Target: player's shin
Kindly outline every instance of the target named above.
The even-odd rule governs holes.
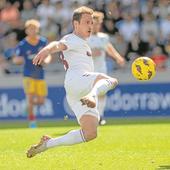
[[[56,138],[52,138],[49,140],[48,141],[46,146],[48,147],[46,148],[49,148],[57,146],[63,146],[72,145],[80,143],[85,142],[85,140],[82,130],[73,130],[64,135]]]
[[[99,96],[98,101],[98,110],[101,118],[102,117],[104,116],[104,111],[106,103],[106,96],[105,95],[103,96]]]
[[[37,127],[36,120],[36,116],[33,111],[34,109],[33,110],[33,105],[29,105],[28,108],[28,115],[29,127],[32,128],[36,128]]]

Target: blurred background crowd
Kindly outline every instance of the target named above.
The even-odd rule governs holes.
[[[102,31],[108,33],[111,42],[114,46],[127,61],[127,65],[135,58],[139,56],[149,56],[156,62],[158,70],[163,71],[170,66],[170,17],[170,0],[76,0],[4,0],[0,0],[0,73],[5,74],[16,73],[21,72],[22,67],[16,66],[12,63],[11,59],[14,53],[16,44],[25,37],[24,26],[25,21],[29,19],[38,19],[41,24],[41,35],[46,37],[48,41],[59,40],[64,35],[72,31],[71,17],[74,9],[82,5],[85,5],[91,7],[96,10],[103,12],[105,17],[102,29]],[[64,70],[60,66],[61,64],[57,59],[53,65],[53,66],[48,67],[47,71],[51,72],[62,71]],[[107,60],[109,72],[120,68],[108,58]]]

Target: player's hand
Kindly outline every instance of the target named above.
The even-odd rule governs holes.
[[[119,58],[117,61],[117,63],[120,65],[118,66],[124,67],[125,65],[125,59],[123,58]]]
[[[47,49],[43,49],[34,57],[33,62],[34,65],[41,65],[46,58],[48,57],[49,53]]]

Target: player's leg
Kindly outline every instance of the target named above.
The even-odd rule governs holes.
[[[90,109],[86,106],[82,106],[80,101],[73,103],[71,103],[71,107],[73,110],[76,116],[81,127],[81,129],[75,130],[73,130],[69,132],[63,136],[55,138],[51,138],[47,143],[47,148],[50,148],[55,146],[68,145],[72,145],[92,140],[97,137],[97,128],[99,120],[99,115],[96,109]],[[70,105],[70,101],[68,99],[68,101]]]
[[[27,152],[27,157],[30,158],[36,155],[37,154],[47,150],[48,149],[54,147],[62,146],[66,146],[78,144],[80,143],[89,141],[94,139],[97,137],[97,133],[98,119],[97,117],[91,115],[90,111],[83,115],[79,121],[81,128],[82,129],[73,130],[62,136],[56,138],[52,138],[48,136],[43,136],[38,144],[31,146],[31,147]]]
[[[35,128],[36,126],[36,117],[34,111],[34,105],[33,101],[34,99],[34,95],[32,94],[26,94],[27,98],[27,110],[28,114],[29,126],[31,128]]]
[[[91,91],[85,96],[80,99],[80,100],[82,103],[82,105],[86,105],[91,108],[97,107],[96,106],[96,101],[95,103],[96,99],[94,99],[100,95],[103,95],[107,93],[110,90],[116,87],[118,83],[117,79],[111,77],[104,74],[99,74],[94,81]]]
[[[85,141],[89,141],[95,139],[97,136],[97,131],[98,123],[99,121],[97,117],[91,115],[91,111],[86,112],[82,117],[81,117],[79,121],[83,134],[83,135],[85,139]]]
[[[31,89],[31,93],[35,95],[31,95],[31,97],[29,94],[29,102],[32,106],[32,112],[31,114],[31,110],[28,115],[29,115],[29,119],[30,121],[29,126],[33,128],[37,127],[37,123],[35,113],[33,111],[33,106],[37,105],[38,106],[44,104],[47,93],[47,89],[46,82],[43,80],[31,79],[32,83]]]
[[[45,96],[41,96],[35,95],[34,99],[33,100],[33,104],[35,105],[39,105],[37,106],[42,105],[46,102],[45,101],[46,97]]]
[[[104,118],[104,113],[106,102],[106,95],[102,95],[104,96],[99,96],[98,99],[98,109],[100,117],[100,119],[99,124],[102,125],[106,124],[106,120]]]
[[[62,136],[54,138],[49,137],[47,136],[43,136],[38,144],[31,146],[27,152],[27,157],[30,158],[36,155],[37,154],[42,152],[50,148],[60,146],[67,146],[76,144],[80,143],[85,142],[85,137],[84,139],[83,133],[81,129],[76,129],[78,130],[72,130],[66,134]]]
[[[85,142],[85,137],[84,139],[83,133],[81,129],[76,129],[78,130],[72,130],[66,134],[62,136],[54,138],[49,137],[47,136],[43,136],[38,144],[32,146],[28,149],[27,153],[27,157],[30,158],[36,155],[37,154],[42,152],[50,148],[60,146],[67,146],[76,144],[80,143]]]
[[[89,108],[86,106],[82,106],[81,101],[80,103],[79,99],[76,100],[71,98],[70,100],[67,95],[68,102],[75,113],[81,127],[81,129],[72,130],[66,134],[62,136],[54,138],[51,138],[47,137],[46,139],[46,136],[42,138],[40,142],[36,145],[31,146],[27,153],[27,157],[30,158],[36,155],[37,154],[42,152],[48,149],[49,148],[61,146],[75,145],[76,144],[92,140],[92,139],[96,138],[97,134],[97,129],[99,118],[99,116],[97,110],[93,108]]]
[[[28,117],[29,125],[29,127],[34,128],[36,127],[36,118],[35,114],[33,110],[34,108],[33,109],[34,105],[34,99],[35,95],[34,97],[35,89],[35,84],[32,78],[26,77],[24,77],[23,82],[24,90],[26,97],[26,109]]]
[[[73,130],[62,136],[56,138],[52,138],[47,141],[46,147],[49,148],[56,146],[67,145],[72,145],[92,140],[92,139],[96,138],[97,134],[97,128],[99,120],[99,116],[98,112],[96,108],[89,108],[86,106],[82,106],[80,101],[75,99],[69,98],[67,95],[68,102],[70,105],[70,106],[74,112],[81,127],[81,129]]]
[[[97,108],[99,112],[100,117],[99,124],[99,125],[103,125],[106,124],[106,120],[104,118],[104,113],[106,102],[107,95],[100,95],[102,96],[98,96],[98,108]],[[102,68],[100,64],[99,66],[97,62],[95,66],[94,64],[94,68],[95,72],[103,73],[103,74],[107,75],[107,66],[106,62],[103,62],[102,64]]]

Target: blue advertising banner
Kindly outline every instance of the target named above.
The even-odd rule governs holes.
[[[21,88],[9,88],[11,89],[6,88],[2,89],[1,87],[0,92],[0,119],[26,119],[27,117],[26,101],[23,89]],[[35,107],[34,111],[36,114],[38,118],[63,118],[65,114],[64,106],[63,104],[65,97],[65,91],[63,87],[49,87],[48,91],[48,95],[46,101],[44,105]]]
[[[108,95],[107,101],[107,105],[105,109],[105,115],[112,117],[117,116],[115,117],[130,116],[164,116],[169,115],[170,117],[170,83],[162,83],[144,84],[140,83],[142,84],[131,84],[121,85],[113,91],[109,92]]]
[[[142,116],[170,116],[170,83],[162,83],[144,84],[131,84],[119,85],[116,89],[109,92],[107,96],[107,104],[105,110],[105,116],[107,117]],[[26,119],[26,102],[23,90],[20,88],[0,88],[0,120],[7,119]],[[62,119],[66,114],[73,119],[74,115],[68,106],[65,96],[65,91],[63,87],[54,86],[56,87],[49,87],[48,91],[48,95],[45,104],[41,106],[35,108],[34,112],[36,113],[38,118],[50,118],[48,119],[58,118]]]

